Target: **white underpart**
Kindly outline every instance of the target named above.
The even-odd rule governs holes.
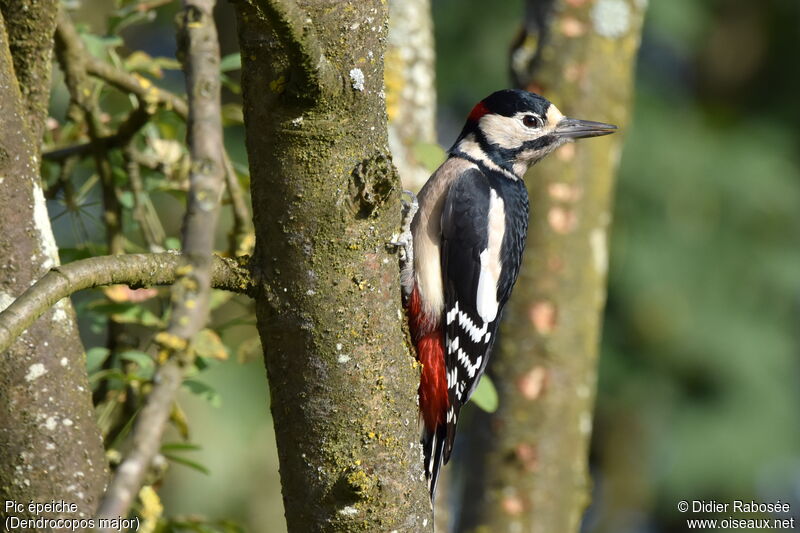
[[[490,202],[488,216],[488,247],[480,253],[481,271],[478,283],[476,301],[477,311],[480,317],[488,323],[495,320],[498,312],[497,287],[502,268],[501,255],[502,242],[505,231],[505,219],[504,202],[496,193],[493,188],[490,193]]]
[[[520,179],[516,175],[500,167],[487,157],[484,151],[483,151],[473,135],[469,135],[462,140],[458,145],[458,149],[465,154],[473,159],[482,163],[489,169],[503,174],[513,180]]]
[[[440,317],[445,307],[441,265],[441,215],[448,191],[453,182],[471,168],[479,168],[473,163],[461,158],[450,158],[437,170],[418,195],[419,209],[412,224],[414,263],[414,277],[418,286],[424,313],[429,317]]]

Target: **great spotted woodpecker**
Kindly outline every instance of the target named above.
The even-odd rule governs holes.
[[[426,473],[432,502],[435,494],[440,467],[450,459],[460,410],[473,393],[486,367],[495,338],[501,313],[519,273],[528,225],[528,194],[522,178],[529,167],[566,142],[578,138],[606,135],[614,131],[616,126],[564,117],[554,105],[540,95],[520,90],[503,90],[491,94],[473,108],[460,135],[450,150],[448,159],[438,168],[419,192],[417,209],[410,226],[411,245],[403,275],[403,286],[410,330],[422,368],[419,390],[420,411],[424,424],[422,440]]]

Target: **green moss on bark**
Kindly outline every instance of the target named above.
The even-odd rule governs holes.
[[[4,17],[15,72],[25,104],[27,118],[32,138],[40,139],[48,110],[50,88],[51,61],[53,46],[53,37],[56,25],[56,15],[58,11],[58,0],[0,0],[0,11]]]

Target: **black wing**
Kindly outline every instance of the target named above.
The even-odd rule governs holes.
[[[498,293],[498,279],[492,277],[498,272],[487,273],[487,253],[491,239],[496,252],[498,239],[502,242],[505,229],[505,218],[502,201],[492,189],[486,176],[476,168],[464,173],[450,188],[442,214],[442,267],[445,296],[445,326],[446,330],[445,357],[449,400],[450,406],[446,417],[447,435],[444,456],[445,464],[451,454],[459,410],[470,398],[486,365],[499,320],[500,300]],[[490,210],[494,218],[490,225]],[[503,220],[497,220],[498,213]]]

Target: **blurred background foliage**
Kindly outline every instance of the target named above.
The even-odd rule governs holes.
[[[593,502],[583,526],[587,533],[685,532],[685,516],[675,510],[682,499],[788,501],[800,511],[800,326],[800,68],[800,4],[795,0],[651,0],[638,65],[634,121],[627,129],[616,197],[609,286],[592,452]],[[209,334],[210,350],[180,401],[181,409],[164,452],[170,466],[159,492],[173,528],[284,532],[275,445],[268,408],[268,394],[249,302],[238,298],[219,297]],[[448,148],[472,105],[486,94],[508,85],[507,54],[523,11],[523,0],[494,3],[490,10],[482,0],[433,0],[437,61],[439,140]],[[170,58],[174,57],[174,2],[125,18],[114,14],[114,2],[83,0],[73,13],[94,53],[176,92],[183,92],[182,75]],[[133,347],[93,381],[127,393],[147,384],[148,329],[161,322],[164,307],[153,294],[144,303],[107,291],[93,291],[75,297],[92,366],[101,373],[108,313],[139,328]],[[90,159],[75,165],[74,191],[67,196],[59,182],[59,165],[46,166],[51,214],[64,261],[104,252],[100,198]],[[144,185],[164,231],[163,248],[176,247],[184,197],[183,123],[162,110],[141,133],[136,147],[172,161],[171,167],[143,168]],[[226,143],[244,187],[247,183],[235,56],[230,56],[227,73]],[[48,147],[63,147],[82,137],[66,122],[68,95],[59,77],[55,78]],[[131,100],[110,89],[97,94],[111,126],[131,111]],[[236,54],[235,23],[230,5],[223,2],[217,11],[224,54]],[[130,211],[125,210],[128,252],[148,248]],[[133,208],[133,198],[127,198],[123,155],[111,153],[124,208]],[[225,249],[232,218],[227,211],[220,224],[219,249]],[[227,346],[220,354],[215,335]]]

